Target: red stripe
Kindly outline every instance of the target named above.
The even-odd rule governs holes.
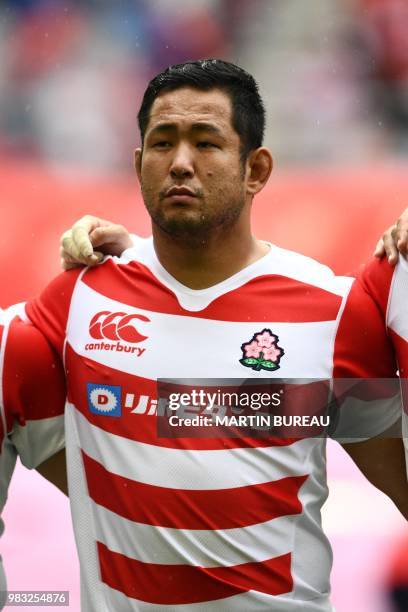
[[[132,440],[158,446],[188,450],[214,450],[232,448],[286,446],[295,442],[298,438],[259,438],[249,437],[177,438],[168,438],[158,437],[157,428],[157,419],[155,415],[132,413],[133,407],[137,405],[142,395],[157,400],[157,381],[125,373],[76,354],[68,343],[66,349],[66,368],[70,374],[68,384],[69,399],[90,423],[110,433]],[[120,386],[122,393],[122,418],[113,418],[109,416],[95,414],[90,412],[87,394],[87,383]],[[125,406],[125,399],[127,394],[133,394],[134,398],[131,409]]]
[[[197,490],[175,489],[151,485],[135,481],[109,472],[99,463],[82,452],[89,493],[94,502],[129,520],[145,524],[181,529],[203,529],[208,530],[237,528],[260,523],[283,516],[298,514],[302,512],[302,505],[298,497],[299,489],[306,480],[307,476],[288,477],[267,483],[217,490]]]
[[[118,265],[112,260],[107,260],[103,265],[89,270],[82,278],[83,282],[102,295],[130,306],[154,312],[233,322],[263,321],[296,322],[317,322],[335,320],[342,300],[340,296],[320,288],[281,275],[265,275],[256,277],[240,287],[217,298],[206,308],[197,312],[184,310],[180,305],[174,293],[160,282],[147,267],[135,261],[125,265]]]
[[[102,580],[106,584],[132,598],[159,605],[172,605],[191,604],[221,599],[252,590],[274,596],[289,592],[294,588],[291,573],[291,553],[262,562],[243,563],[237,566],[208,568],[185,565],[165,565],[140,562],[111,551],[103,544],[98,541],[98,550]]]

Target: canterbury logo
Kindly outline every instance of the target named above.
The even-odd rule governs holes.
[[[149,337],[140,333],[135,326],[136,321],[151,322],[146,316],[139,314],[127,314],[123,312],[118,312],[102,311],[94,315],[90,323],[89,328],[89,332],[92,338],[99,340],[105,339],[115,341],[124,341],[130,343],[137,343],[145,340]]]

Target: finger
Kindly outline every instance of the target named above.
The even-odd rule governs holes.
[[[60,250],[61,266],[64,270],[68,270],[74,268],[84,265],[84,262],[80,262],[75,258],[73,257],[61,247]]]
[[[110,226],[103,227],[99,227],[95,229],[91,232],[89,237],[91,242],[94,247],[97,247],[105,244],[109,244],[116,241],[117,238],[120,233],[119,229],[121,226],[113,224],[108,225]]]
[[[133,246],[133,241],[128,231],[124,226],[117,224],[110,224],[109,226],[97,228],[90,234],[90,239],[94,247],[98,246],[100,251],[106,254],[120,256],[124,250]]]
[[[396,227],[392,231],[388,231],[383,235],[384,247],[388,261],[391,265],[395,265],[398,260],[398,251],[395,245],[395,233]]]
[[[60,247],[60,253],[61,259],[68,264],[73,265],[74,263],[76,267],[83,264],[92,266],[100,262],[104,257],[103,253],[96,251],[92,253],[89,257],[84,257],[75,253],[73,255],[69,252],[65,251],[63,247]]]
[[[123,237],[128,235],[127,230],[123,226],[116,224],[111,224],[104,227],[99,227],[92,231],[90,235],[90,239],[94,247],[99,246],[104,244],[108,244],[120,242]]]
[[[60,256],[62,260],[73,267],[71,264],[86,265],[92,265],[99,262],[101,259],[101,254],[96,255],[93,253],[87,257],[82,254],[77,246],[72,239],[70,230],[64,234],[61,240],[60,252]]]
[[[101,262],[104,258],[104,254],[98,251],[94,251],[92,255],[88,258],[88,265],[92,266],[97,264]]]
[[[408,229],[400,228],[397,226],[396,238],[397,242],[396,244],[397,248],[401,253],[406,254],[408,251]]]
[[[102,232],[98,238],[98,233],[95,234],[94,239],[96,238],[95,244],[91,239],[91,234],[105,228],[111,229],[111,236],[115,241],[121,227],[122,234],[127,231],[121,226],[116,225],[106,220],[90,215],[85,215],[71,227],[72,228],[64,233],[61,238],[61,247],[62,249],[61,256],[68,264],[79,263],[87,265],[93,265],[101,261],[104,255],[100,252],[94,253],[93,247],[102,245],[107,240],[106,235]],[[109,239],[109,231],[107,235]]]
[[[78,255],[82,259],[88,260],[90,258],[93,263],[100,261],[99,257],[96,258],[92,257],[93,253],[93,243],[91,242],[90,235],[99,228],[108,227],[115,225],[110,222],[102,218],[86,215],[73,225],[71,232],[73,241],[74,241]]]
[[[61,265],[64,270],[68,270],[79,267],[85,265],[89,266],[93,266],[103,260],[104,256],[102,253],[96,251],[88,258],[78,261],[78,259],[73,257],[62,248],[61,248],[60,252],[61,260]]]
[[[63,258],[68,257],[75,261],[82,261],[80,252],[76,244],[73,239],[71,230],[69,230],[62,235],[61,240],[60,253]]]
[[[68,244],[72,239],[71,230],[67,230],[61,235],[60,242],[60,248],[62,249],[66,249],[65,245],[69,246],[68,245]]]
[[[68,263],[76,263],[76,259],[75,259],[67,252],[61,247],[60,250],[60,256],[62,259]]]
[[[385,251],[383,239],[381,238],[378,242],[375,248],[373,255],[376,257],[381,258],[385,255]]]
[[[72,227],[71,233],[72,235],[72,241],[75,248],[75,252],[79,258],[84,259],[91,257],[93,253],[93,247],[91,242],[89,238],[89,235],[93,228],[88,225],[77,225]]]
[[[400,229],[408,229],[408,209],[406,209],[398,219],[396,222],[397,228]]]

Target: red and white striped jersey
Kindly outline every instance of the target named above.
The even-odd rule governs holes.
[[[403,423],[405,451],[408,466],[408,312],[407,308],[408,298],[408,264],[404,257],[400,255],[397,267],[391,267],[388,263],[386,257],[380,260],[375,258],[360,272],[359,279],[366,290],[375,301],[385,321],[387,331],[392,342],[397,360],[404,400],[404,416]]]
[[[31,324],[23,323],[19,318],[14,316],[19,311],[13,307],[7,311],[0,311],[0,513],[7,500],[8,488],[18,456],[26,468],[35,468],[64,447],[64,420],[65,388],[64,373],[59,359],[41,333]],[[0,590],[4,596],[6,588],[4,574],[0,566]],[[3,532],[4,526],[1,520],[0,532]]]
[[[193,290],[180,284],[163,269],[155,253],[152,239],[141,239],[119,259],[109,258],[96,268],[63,273],[27,309],[27,314],[64,358],[68,383],[68,403],[66,411],[66,445],[73,520],[79,553],[84,597],[83,610],[95,612],[124,610],[189,612],[226,611],[326,612],[332,610],[329,599],[332,553],[321,526],[320,509],[327,496],[324,439],[270,440],[250,438],[159,438],[156,429],[157,379],[204,378],[243,379],[274,378],[392,377],[397,369],[377,306],[353,279],[336,276],[327,268],[306,257],[272,246],[268,254],[223,282],[204,290]],[[263,358],[277,366],[271,371],[248,368],[257,356],[256,342],[264,342]],[[373,423],[373,436],[386,426]],[[395,411],[389,413],[390,423],[396,420]]]

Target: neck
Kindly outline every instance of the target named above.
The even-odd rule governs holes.
[[[193,244],[186,244],[165,233],[153,223],[153,234],[154,246],[158,259],[168,273],[185,286],[195,289],[204,289],[223,281],[265,255],[269,249],[268,245],[252,236],[248,223],[242,229],[239,222],[235,227],[226,231],[213,232],[211,237]]]

